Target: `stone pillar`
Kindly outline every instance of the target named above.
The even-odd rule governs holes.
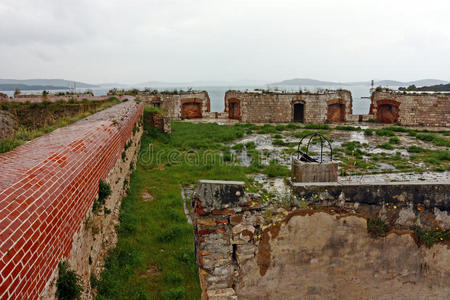
[[[196,258],[199,266],[200,281],[202,290],[202,299],[218,300],[221,299],[237,299],[235,291],[233,287],[237,278],[238,269],[237,264],[233,257],[233,229],[231,223],[234,215],[242,211],[242,207],[248,206],[248,201],[244,195],[245,187],[244,182],[236,181],[224,181],[202,180],[198,182],[198,187],[192,198],[192,204],[194,208],[194,216],[193,220]]]
[[[304,162],[298,159],[293,157],[291,171],[292,169],[292,182],[337,182],[338,176],[338,165],[336,162],[332,162],[314,163]]]

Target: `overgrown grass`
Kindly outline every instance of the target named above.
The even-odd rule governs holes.
[[[96,109],[78,115],[70,118],[64,117],[58,120],[55,124],[51,125],[47,125],[38,129],[31,129],[24,126],[21,126],[12,137],[3,139],[0,140],[0,153],[8,152],[21,145],[28,141],[32,140],[36,138],[51,132],[61,127],[63,127],[82,119],[90,115],[110,107],[120,102],[117,98],[113,98],[108,102],[106,102]],[[45,103],[41,104],[38,104],[44,106]],[[11,110],[11,107],[8,109]]]
[[[370,219],[370,217],[367,221],[367,230],[369,234],[370,234],[374,237],[378,237],[386,235],[386,233],[390,231],[390,225],[385,221],[381,219]]]
[[[200,299],[200,290],[197,265],[195,261],[193,245],[193,228],[187,221],[183,211],[183,202],[180,191],[180,185],[194,184],[200,179],[233,180],[242,180],[252,187],[252,183],[246,175],[254,172],[265,173],[269,176],[289,176],[289,169],[272,160],[268,166],[261,164],[254,149],[256,145],[251,142],[241,146],[232,147],[239,151],[245,147],[249,154],[256,157],[249,168],[224,161],[223,156],[230,151],[230,147],[220,144],[241,137],[249,126],[222,126],[215,124],[195,124],[175,121],[172,125],[172,137],[150,127],[144,129],[149,133],[143,135],[140,155],[136,170],[131,176],[130,187],[122,204],[121,210],[118,243],[115,249],[110,252],[106,261],[106,267],[97,286],[99,294],[96,299]],[[144,202],[141,196],[145,191],[153,195],[153,200]],[[176,157],[170,153],[177,153]]]

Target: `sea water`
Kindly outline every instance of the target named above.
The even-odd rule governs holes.
[[[353,114],[369,114],[370,99],[362,97],[370,97],[370,86],[288,86],[279,86],[278,90],[294,91],[298,91],[300,90],[314,92],[323,89],[335,90],[336,89],[346,89],[351,91],[353,102]],[[268,86],[198,86],[196,87],[192,87],[194,90],[207,91],[209,95],[211,103],[210,102],[211,111],[216,112],[223,112],[225,107],[224,100],[226,91],[231,90],[242,90],[240,91],[259,89],[266,89]],[[100,87],[98,88],[90,88],[89,90],[93,91],[95,96],[99,96],[106,95],[109,89],[107,88]],[[179,87],[159,88],[161,90],[168,89],[166,90],[181,89],[186,90],[190,87],[180,86]],[[37,90],[35,91],[23,91],[24,94],[41,94],[42,90]],[[2,91],[12,98],[14,91]],[[65,90],[59,90],[57,91],[49,91],[53,93],[61,92]],[[77,92],[82,92],[87,89],[77,89]]]

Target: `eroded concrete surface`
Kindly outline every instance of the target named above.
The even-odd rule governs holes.
[[[254,249],[255,257],[240,262],[239,277],[235,290],[239,299],[448,299],[450,295],[450,288],[448,284],[450,276],[450,252],[447,245],[437,244],[430,248],[418,247],[411,235],[407,233],[392,233],[383,238],[373,238],[369,236],[365,219],[357,216],[336,215],[320,212],[318,213],[292,216],[288,221],[278,226],[278,230],[265,229],[260,241],[255,242]],[[250,248],[247,252],[252,252]]]

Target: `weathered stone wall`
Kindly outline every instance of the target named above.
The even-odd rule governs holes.
[[[239,112],[239,118],[242,122],[257,123],[288,123],[294,121],[294,104],[299,103],[304,103],[304,123],[323,123],[327,121],[329,113],[335,106],[342,105],[343,109],[342,114],[345,120],[349,119],[352,112],[352,97],[349,91],[340,90],[321,93],[273,93],[228,91],[225,96],[225,111],[231,118],[235,118],[230,109],[233,102],[237,103],[236,108]]]
[[[370,110],[370,114],[373,114],[376,120],[387,123],[394,122],[398,122],[403,125],[414,126],[425,126],[450,127],[450,94],[446,93],[402,93],[393,91],[391,92],[376,92],[372,93]],[[390,106],[394,108],[389,112]],[[384,104],[385,109],[382,108]]]
[[[116,242],[114,227],[117,223],[121,197],[128,184],[127,179],[136,159],[142,127],[143,104],[138,105],[133,101],[128,101],[88,117],[80,121],[34,140],[0,156],[0,299],[42,299],[54,298],[55,284],[58,261],[68,260],[71,268],[81,275],[86,292],[85,297],[89,294],[89,279],[91,272],[98,275],[103,265],[103,257],[107,248]],[[111,185],[112,193],[98,212],[92,213],[93,201],[97,198],[100,178]]]
[[[154,127],[158,129],[163,132],[165,132],[169,134],[171,134],[171,122],[170,118],[159,113],[151,113],[145,114],[144,112],[144,120],[145,124],[151,127]]]
[[[15,132],[18,129],[19,125],[17,118],[12,114],[6,111],[0,110],[0,139],[6,138],[12,136]]]
[[[405,199],[400,186],[392,195],[395,202],[376,201],[377,193],[370,197],[369,204],[352,201],[351,197],[331,197],[328,189],[336,189],[337,184],[323,183],[308,184],[312,189],[293,188],[294,196],[290,206],[285,206],[275,203],[262,203],[255,194],[243,194],[244,183],[234,182],[200,181],[196,192],[193,197],[193,204],[195,209],[194,230],[197,260],[199,265],[203,299],[404,299],[447,299],[450,292],[448,281],[450,277],[450,253],[447,240],[428,248],[423,245],[418,245],[417,238],[404,221],[415,219],[412,215],[420,213],[424,216],[420,219],[422,228],[448,229],[448,211],[438,209],[435,201],[416,207],[413,199]],[[367,219],[374,217],[383,218],[394,227],[379,237],[368,232]],[[415,187],[417,192],[431,191],[437,198],[439,192],[448,192],[449,184],[435,191],[429,186]],[[381,188],[372,186],[365,189],[375,191]],[[415,188],[409,187],[407,195]]]
[[[138,95],[144,102],[147,105],[158,107],[168,112],[168,117],[173,120],[179,120],[185,118],[190,118],[189,115],[190,109],[195,108],[198,104],[199,110],[193,114],[194,118],[200,117],[204,117],[210,110],[210,101],[209,96],[207,92],[185,92],[187,93],[175,94],[164,94],[164,93],[153,95]],[[187,109],[188,115],[183,115],[183,106]],[[195,104],[190,107],[188,106],[191,104]]]

